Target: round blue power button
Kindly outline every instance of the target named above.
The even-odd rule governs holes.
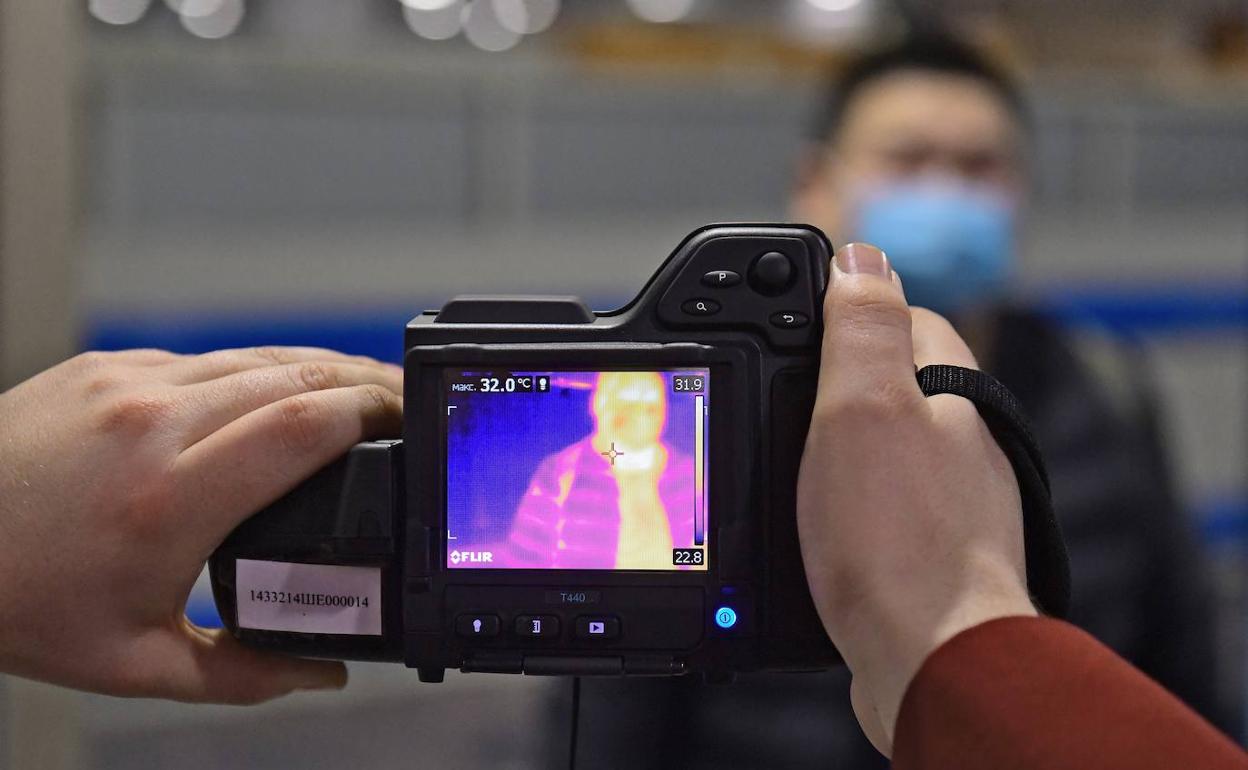
[[[737,623],[737,613],[730,607],[724,606],[717,609],[715,615],[716,624],[721,628],[726,629],[732,628]]]

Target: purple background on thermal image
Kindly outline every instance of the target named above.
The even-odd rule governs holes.
[[[448,405],[456,406],[448,420],[447,443],[447,523],[456,540],[449,547],[461,549],[494,546],[507,539],[516,510],[536,468],[546,457],[590,435],[594,426],[590,408],[597,372],[518,372],[514,374],[545,374],[553,379],[550,393],[447,393]],[[682,370],[662,373],[668,408],[662,440],[672,451],[694,458],[694,393],[672,393],[672,375],[697,375],[709,379],[708,370]],[[464,379],[471,379],[475,373],[463,372]]]

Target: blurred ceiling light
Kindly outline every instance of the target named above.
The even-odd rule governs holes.
[[[212,15],[220,11],[226,0],[165,0],[167,5],[181,16],[198,18]]]
[[[88,9],[92,16],[101,21],[116,25],[124,25],[136,22],[144,15],[151,4],[151,0],[89,0]]]
[[[833,48],[839,46],[852,45],[875,23],[879,4],[876,0],[790,0],[787,6],[785,25],[795,38],[817,46]]]
[[[430,40],[444,40],[452,38],[460,32],[462,26],[463,0],[450,0],[437,9],[417,9],[407,2],[404,2],[403,14],[406,23],[413,33]],[[433,0],[424,0],[426,5],[432,4]]]
[[[549,28],[554,21],[560,9],[560,0],[492,0],[494,12],[501,24],[508,29],[519,34],[537,34]]]
[[[460,4],[459,0],[400,0],[401,4],[411,9],[418,11],[427,11],[431,12],[446,9],[452,6],[456,6]]]
[[[698,0],[627,0],[627,4],[636,15],[646,21],[661,23],[676,22],[688,16]]]
[[[221,10],[221,6],[225,4],[226,0],[181,0],[181,5],[177,12],[183,16],[191,16],[200,19],[204,16],[210,16]]]
[[[204,15],[192,15],[185,13],[180,14],[180,21],[185,29],[196,36],[207,39],[218,39],[228,36],[237,29],[245,13],[244,0],[216,0],[216,6],[212,11]],[[192,2],[213,2],[213,0],[185,0],[184,6]]]
[[[822,11],[835,12],[841,12],[849,10],[860,4],[863,0],[805,0],[812,6]]]
[[[520,40],[521,34],[507,27],[500,21],[492,3],[478,0],[464,7],[462,18],[464,34],[471,44],[485,51],[500,52],[514,47]]]

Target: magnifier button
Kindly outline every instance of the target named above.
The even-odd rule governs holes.
[[[721,305],[714,300],[698,298],[689,300],[683,303],[681,307],[684,313],[697,316],[707,316],[715,314],[721,309]]]

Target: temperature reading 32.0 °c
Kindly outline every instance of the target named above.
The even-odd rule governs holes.
[[[489,393],[499,393],[532,392],[534,378],[530,376],[508,376],[504,377],[480,377],[480,392]]]

